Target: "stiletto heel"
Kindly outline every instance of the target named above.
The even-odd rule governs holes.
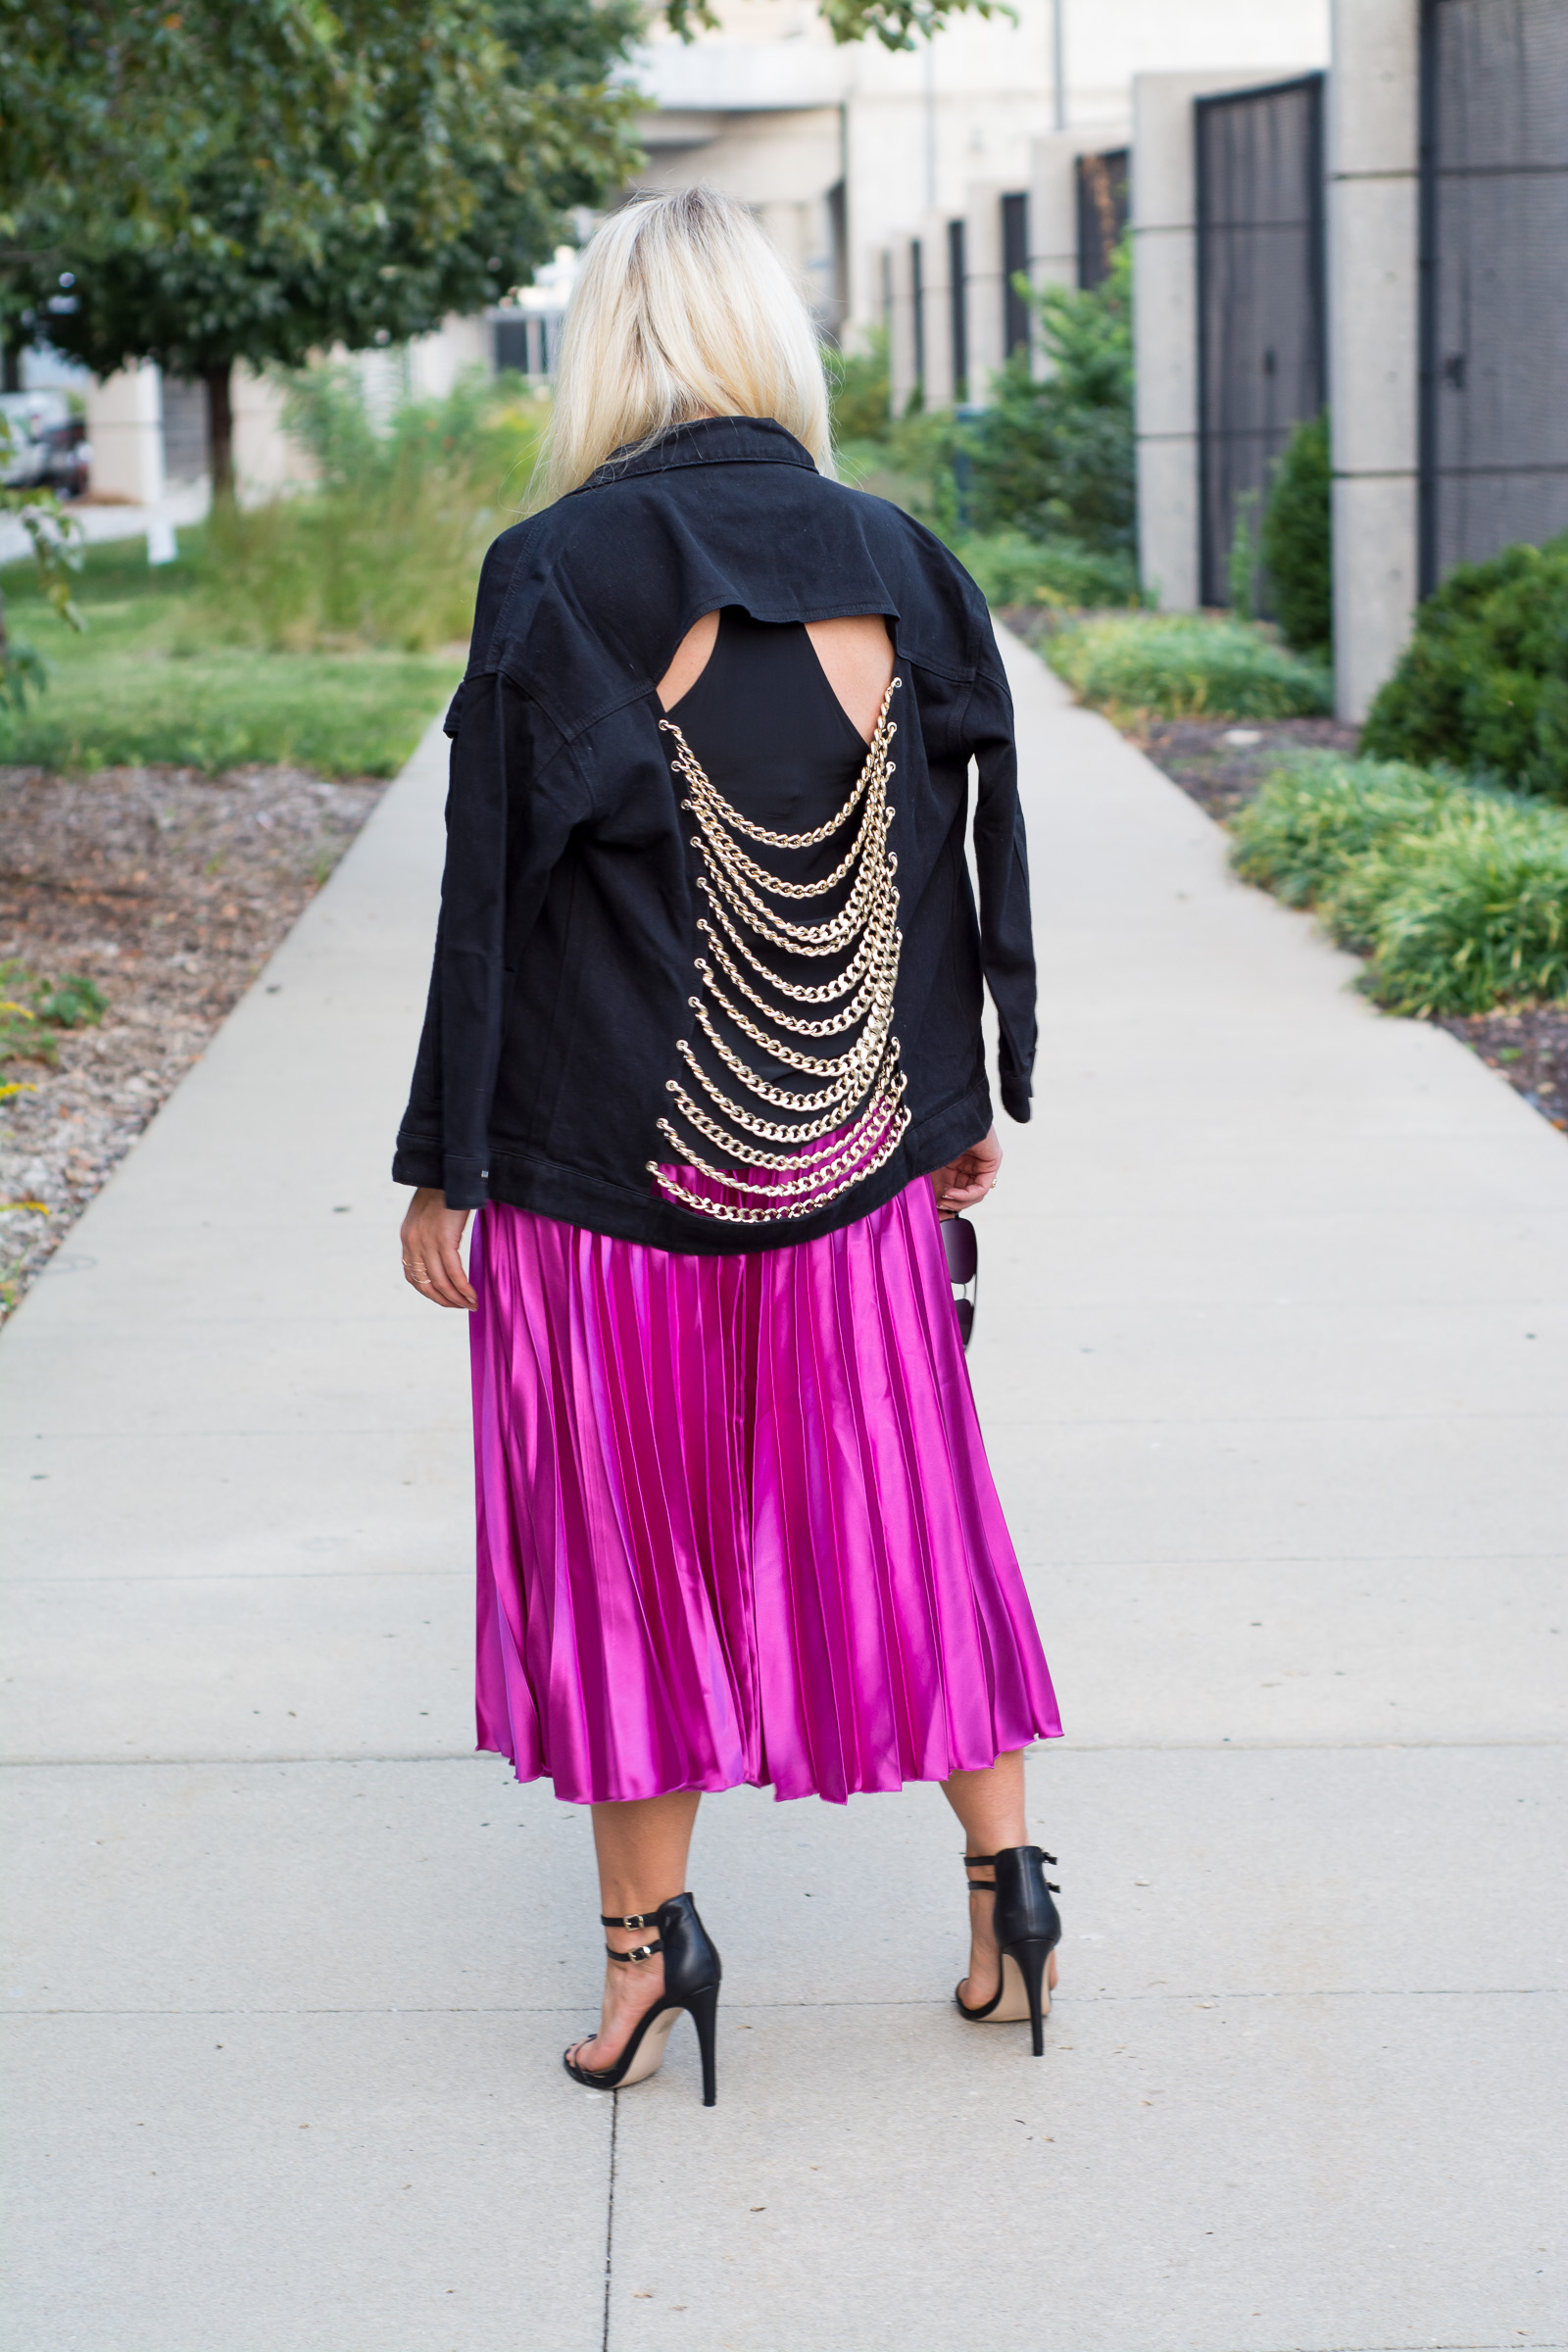
[[[578,2064],[574,2054],[583,2043],[571,2044],[564,2054],[564,2065],[570,2078],[589,2088],[615,2089],[649,2079],[661,2066],[671,2030],[682,2009],[691,2013],[698,2034],[705,2107],[716,2104],[715,2030],[721,1962],[688,1893],[681,1893],[651,1913],[601,1917],[602,1926],[637,1930],[656,1925],[658,1939],[622,1953],[606,1944],[608,1956],[618,1964],[636,1966],[661,1953],[664,1956],[664,1991],[637,2023],[613,2067],[596,2070]]]
[[[712,2107],[716,2100],[716,2054],[715,2050],[717,1984],[692,1994],[688,2004],[698,2038],[702,2070],[704,2106]]]
[[[1044,2055],[1043,2024],[1050,2011],[1050,1961],[1061,1935],[1061,1921],[1052,1895],[1059,1889],[1045,1878],[1044,1865],[1056,1859],[1037,1846],[1020,1846],[986,1856],[964,1855],[966,1873],[976,1868],[992,1868],[992,1880],[970,1883],[970,1892],[995,1892],[994,1932],[1000,1954],[1001,1980],[996,1994],[984,2005],[969,2006],[956,1989],[955,2000],[961,2015],[970,2022],[1030,2022],[1033,2055]]]

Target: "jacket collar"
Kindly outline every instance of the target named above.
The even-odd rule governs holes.
[[[586,490],[623,479],[706,464],[752,463],[789,464],[815,470],[810,453],[774,419],[740,416],[704,418],[673,427],[650,447],[613,453],[578,489]]]

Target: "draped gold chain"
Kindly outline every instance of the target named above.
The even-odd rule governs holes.
[[[676,1041],[692,1084],[666,1082],[685,1134],[668,1116],[657,1121],[681,1165],[753,1200],[743,1205],[694,1193],[666,1164],[646,1162],[664,1195],[691,1210],[733,1223],[767,1223],[809,1216],[875,1172],[895,1152],[909,1122],[892,1021],[902,935],[898,927],[897,859],[887,846],[894,809],[888,800],[896,676],[884,697],[868,754],[852,792],[834,816],[808,833],[771,832],[748,818],[717,791],[672,720],[659,722],[679,748],[671,769],[688,787],[680,808],[697,818],[693,845],[703,860],[697,883],[709,909],[696,925],[708,948],[694,959],[703,991],[687,1000],[710,1055],[727,1075],[716,1075],[690,1038]],[[741,842],[793,851],[821,847],[849,826],[858,811],[855,835],[829,874],[813,882],[787,882],[748,853]],[[816,1083],[800,1093],[773,1084],[755,1070],[719,1027],[719,1019],[786,1069]],[[787,979],[764,958],[768,948],[806,958],[846,958],[834,976],[811,986]],[[850,890],[837,913],[814,920],[794,920],[774,904],[818,902],[847,882]],[[846,1038],[843,1052],[823,1057],[793,1041]],[[693,1134],[733,1164],[718,1167],[703,1156]],[[747,1179],[744,1167],[769,1172],[772,1182]],[[756,1105],[788,1114],[788,1121],[767,1117]]]

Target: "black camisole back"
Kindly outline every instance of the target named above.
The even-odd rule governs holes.
[[[723,608],[714,648],[697,682],[665,715],[678,726],[714,784],[754,820],[781,832],[806,833],[831,815],[864,761],[868,747],[835,694],[802,622],[760,623],[739,607]]]

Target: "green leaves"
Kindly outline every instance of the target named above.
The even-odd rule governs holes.
[[[1544,798],[1568,803],[1568,533],[1541,547],[1516,545],[1486,564],[1460,565],[1419,609],[1410,644],[1372,707],[1363,738],[1365,750],[1380,755],[1453,761]]]
[[[1015,354],[993,381],[993,404],[964,434],[970,458],[970,517],[976,529],[1015,528],[1037,538],[1069,538],[1102,555],[1131,554],[1136,539],[1136,477],[1132,395],[1133,373],[1130,249],[1124,239],[1110,272],[1099,287],[1084,292],[1054,285],[1033,295],[1051,373],[1038,381],[1027,353]]]
[[[57,617],[79,633],[86,625],[72,597],[73,575],[79,566],[83,537],[79,522],[66,512],[52,490],[36,488],[0,489],[0,514],[8,514],[20,522],[31,546],[40,593]],[[30,643],[12,638],[6,624],[4,601],[0,596],[0,706],[22,710],[28,692],[41,692],[48,677],[48,666]],[[10,420],[0,415],[0,471],[15,443]]]
[[[98,985],[85,974],[66,974],[52,982],[33,975],[17,958],[0,963],[0,1064],[10,1060],[36,1060],[52,1065],[58,1060],[58,1032],[99,1022],[108,1003]],[[4,1092],[19,1091],[12,1084]]]
[[[1257,798],[1233,821],[1233,860],[1239,872],[1292,904],[1313,906],[1337,940],[1368,954],[1366,993],[1393,1011],[1414,1015],[1479,1013],[1500,1003],[1568,997],[1568,815],[1526,800],[1407,764],[1301,754],[1267,776]]]
[[[1150,613],[1095,619],[1058,630],[1043,648],[1050,662],[1089,704],[1121,710],[1146,710],[1167,716],[1285,717],[1322,711],[1330,707],[1330,678],[1322,668],[1292,654],[1255,626],[1186,615]]]
[[[48,314],[50,338],[102,373],[141,356],[190,377],[245,360],[296,364],[315,348],[406,340],[455,311],[473,313],[520,281],[567,231],[566,208],[599,201],[633,169],[636,93],[609,79],[641,23],[629,0],[341,0],[333,12],[306,0],[184,0],[179,9],[88,12],[89,33],[74,61],[65,25],[83,12],[43,3],[37,28],[18,0],[0,0],[0,56],[24,56],[23,83],[48,131],[31,169],[10,180],[0,237],[0,311],[45,316],[65,260],[74,274],[73,311]],[[163,60],[160,79],[141,71],[138,41]]]
[[[909,50],[959,14],[970,13],[987,19],[999,15],[1016,23],[1016,11],[1004,0],[819,0],[820,13],[840,44],[874,36],[887,50]],[[665,13],[674,29],[684,29],[676,16],[687,17],[693,22],[715,23],[700,2],[689,7],[686,0],[672,0]]]
[[[1299,652],[1326,656],[1332,643],[1331,453],[1329,419],[1327,412],[1298,427],[1276,465],[1264,514],[1260,553],[1272,589],[1273,606],[1287,641]]]

